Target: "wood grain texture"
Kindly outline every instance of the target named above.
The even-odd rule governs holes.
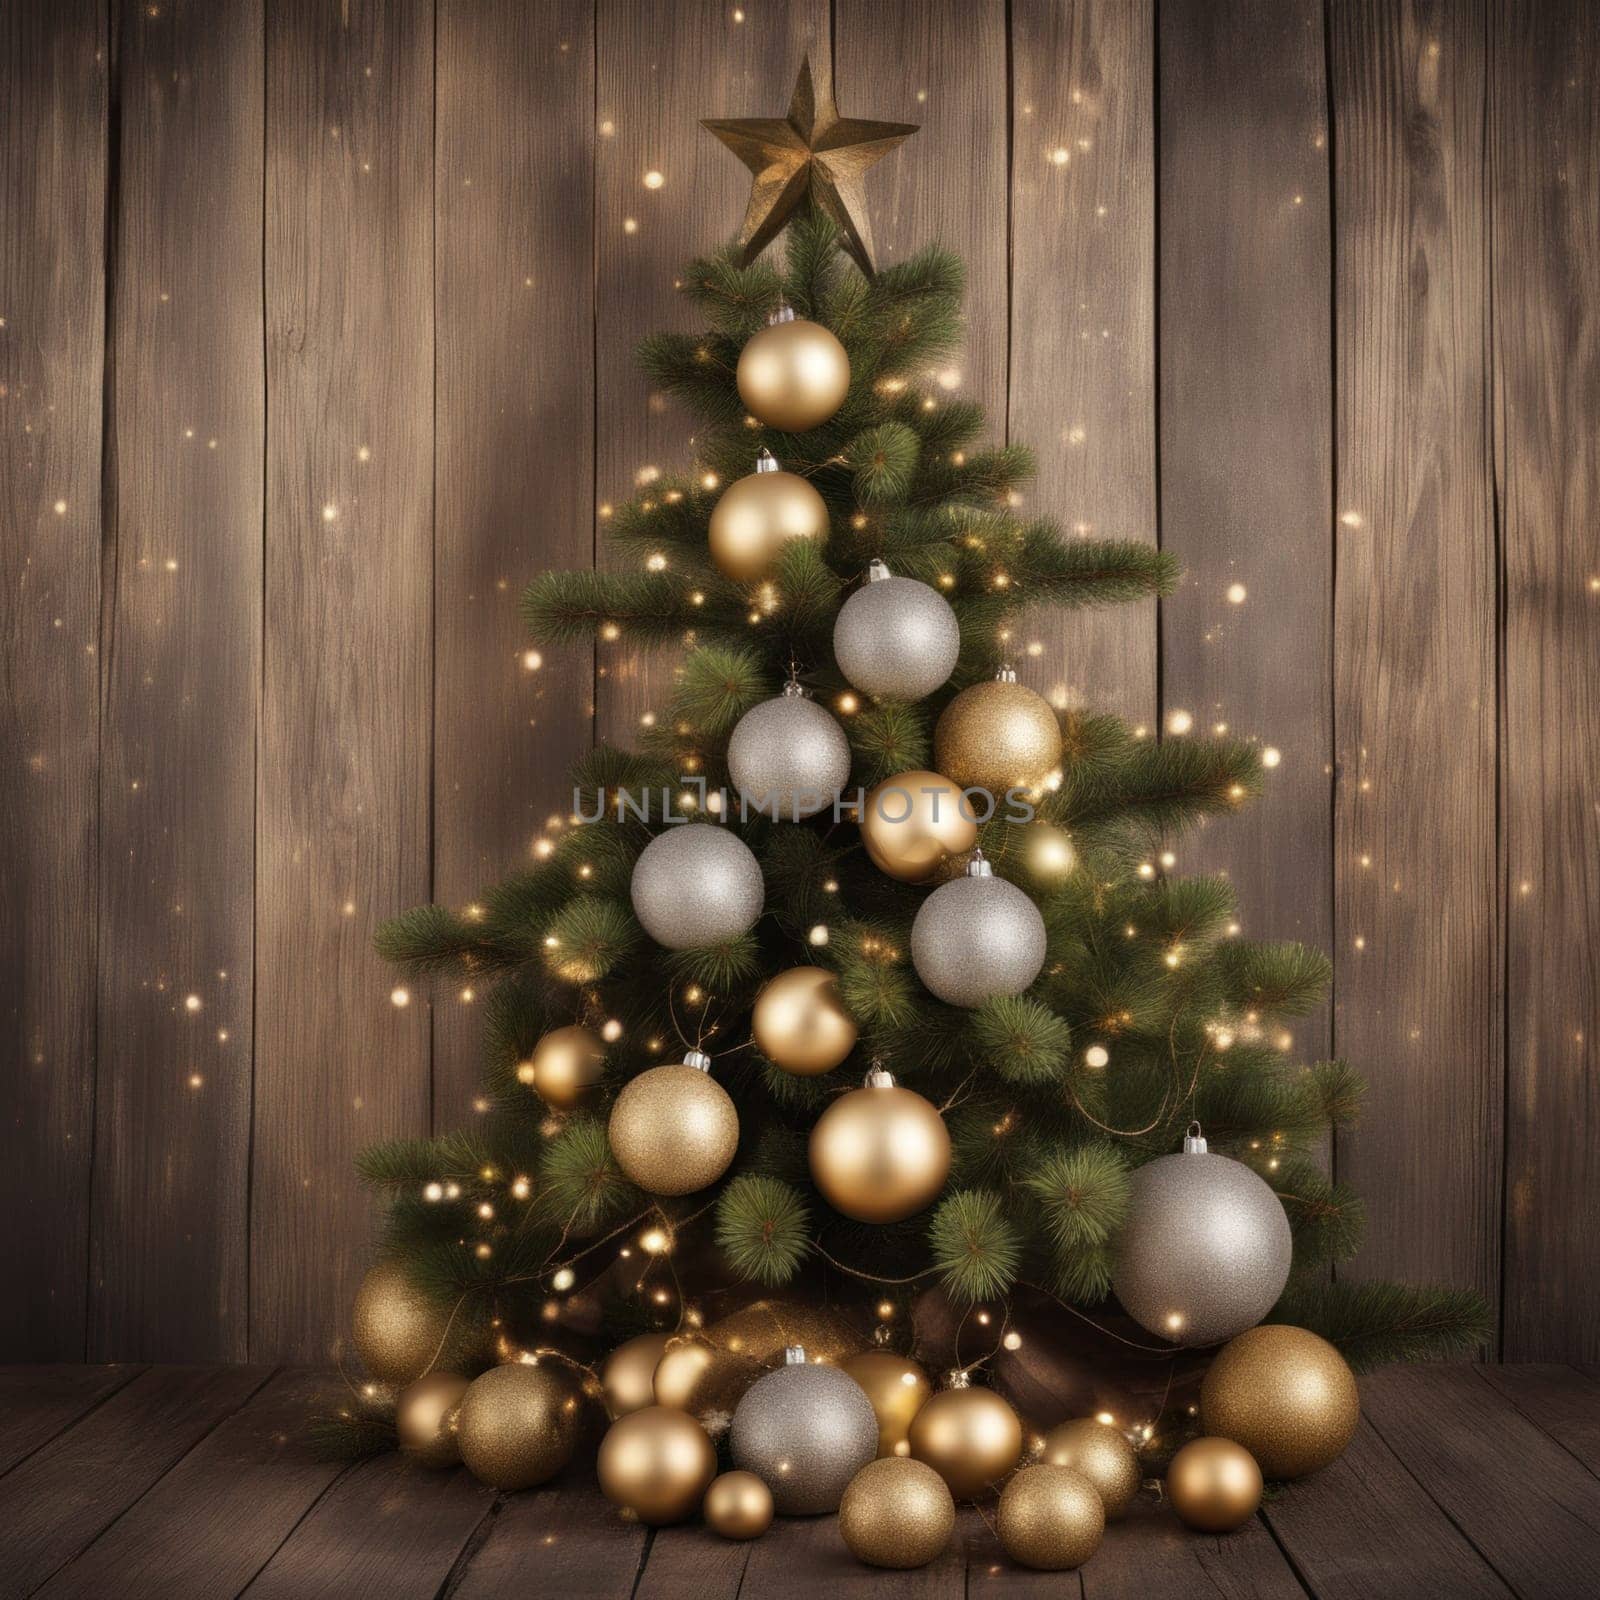
[[[232,1600],[268,1561],[316,1501],[349,1465],[312,1459],[304,1441],[306,1419],[341,1389],[338,1378],[323,1372],[291,1371],[279,1374],[189,1451],[142,1497],[39,1591],[50,1600],[102,1600],[113,1593],[125,1600]]]
[[[10,1470],[138,1375],[142,1369],[136,1366],[25,1365],[0,1368],[0,1475]]]
[[[260,665],[265,380],[262,340],[263,21],[259,0],[223,7],[184,1],[124,10],[120,45],[121,143],[113,350],[117,531],[112,565],[102,752],[98,1107],[91,1268],[90,1357],[239,1360],[246,1357],[257,711]]]
[[[672,287],[682,265],[735,235],[749,191],[749,172],[698,123],[702,117],[784,115],[804,52],[828,49],[827,0],[773,0],[740,22],[721,0],[679,0],[667,26],[652,0],[600,0],[596,13],[595,298],[594,366],[597,554],[605,531],[605,506],[631,496],[649,471],[686,465],[694,455],[687,417],[651,389],[633,362],[633,348],[645,334],[663,329],[692,330],[702,325]],[[625,640],[596,647],[598,735],[625,745],[633,742],[643,713],[661,704],[670,687],[672,652],[641,652]],[[660,172],[664,183],[653,191],[642,184],[646,171]]]
[[[1506,1398],[1515,1408],[1600,1478],[1600,1379],[1580,1369],[1558,1364],[1522,1365],[1490,1366],[1477,1368],[1480,1377]]]
[[[571,809],[567,767],[592,741],[592,651],[565,649],[531,671],[517,605],[524,586],[541,570],[592,565],[593,313],[593,6],[573,0],[527,8],[488,0],[443,0],[438,9],[435,236],[436,440],[434,711],[434,897],[456,907],[526,863],[529,846],[548,816]],[[471,1120],[481,1070],[481,1011],[462,1004],[454,986],[435,997],[433,1122],[440,1131]]]
[[[432,3],[292,0],[272,8],[267,35],[267,540],[258,839],[256,1096],[252,1212],[252,1352],[325,1359],[345,1322],[364,1259],[366,1199],[351,1169],[356,1148],[376,1138],[428,1131],[430,1026],[424,1004],[397,1007],[369,940],[377,920],[428,899],[432,544]]]
[[[1154,6],[1125,0],[1012,0],[1011,19],[1010,279],[1012,295],[1007,435],[1037,452],[1039,475],[1027,492],[1027,511],[1056,519],[1065,537],[1130,538],[1152,543],[1157,539],[1155,454],[1156,220]],[[1058,703],[1115,712],[1135,724],[1153,725],[1157,710],[1156,602],[1029,619],[1029,637],[1044,646],[1042,656],[1021,663],[1028,680]]]
[[[28,1596],[136,1501],[200,1440],[242,1405],[271,1376],[268,1369],[165,1367],[147,1371],[0,1480],[0,1598]]]
[[[1164,6],[1160,14],[1160,446],[1162,543],[1183,565],[1182,587],[1162,608],[1163,719],[1187,711],[1197,735],[1221,727],[1281,752],[1260,802],[1211,823],[1179,851],[1181,871],[1226,871],[1238,894],[1243,927],[1254,938],[1302,940],[1326,950],[1333,930],[1329,848],[1332,393],[1326,79],[1320,0],[1232,0]],[[1329,1029],[1325,1012],[1295,1025],[1294,1042],[1305,1060],[1326,1055]],[[1249,86],[1249,93],[1218,93],[1220,85]]]
[[[1595,779],[1600,760],[1600,470],[1594,447],[1600,416],[1600,116],[1594,91],[1600,24],[1593,7],[1569,0],[1528,10],[1496,2],[1491,31],[1495,444],[1504,572],[1501,760],[1506,898],[1506,1233],[1504,1340],[1507,1359],[1600,1360],[1600,1300],[1592,1242],[1600,1229],[1600,1108],[1593,1091],[1600,1027],[1600,822]]]
[[[61,5],[0,8],[0,355],[0,714],[5,755],[0,767],[0,1124],[4,1132],[0,1204],[10,1222],[9,1269],[16,1291],[0,1297],[0,1351],[16,1359],[82,1358],[84,1352],[94,1090],[99,662],[108,43],[104,0],[67,0]]]
[[[953,1538],[949,1548],[924,1567],[907,1571],[873,1568],[858,1561],[845,1546],[836,1516],[784,1519],[775,1525],[782,1533],[776,1540],[769,1535],[751,1543],[739,1593],[777,1600],[803,1600],[823,1593],[831,1600],[877,1600],[886,1595],[902,1600],[962,1600],[966,1593],[966,1566],[959,1540]]]
[[[1495,837],[1495,557],[1485,400],[1486,233],[1483,200],[1483,9],[1476,2],[1440,7],[1388,0],[1333,9],[1332,43],[1335,112],[1337,547],[1334,665],[1336,762],[1335,867],[1335,1050],[1364,1072],[1369,1091],[1360,1129],[1337,1140],[1338,1173],[1366,1196],[1370,1228],[1357,1273],[1476,1287],[1497,1302],[1502,1079]]]
[[[691,1525],[658,1529],[650,1540],[646,1564],[631,1600],[673,1600],[688,1593],[707,1600],[734,1600],[741,1594],[752,1545],[724,1540],[705,1527]]]

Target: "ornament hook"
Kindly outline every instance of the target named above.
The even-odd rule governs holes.
[[[755,467],[756,473],[774,473],[780,471],[780,466],[776,458],[770,450],[763,448],[758,454]]]
[[[784,1351],[784,1361],[786,1366],[803,1365],[807,1363],[807,1357],[804,1347],[799,1345],[787,1345]]]
[[[684,1054],[683,1064],[691,1067],[699,1071],[709,1073],[711,1066],[711,1056],[695,1047]]]
[[[1208,1153],[1208,1147],[1207,1142],[1201,1131],[1201,1125],[1198,1120],[1192,1120],[1186,1131],[1183,1143],[1183,1153]]]

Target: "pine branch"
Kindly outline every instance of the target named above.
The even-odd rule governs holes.
[[[1014,1281],[1022,1259],[1022,1242],[1016,1229],[1007,1218],[999,1195],[988,1191],[965,1190],[952,1193],[936,1208],[928,1230],[928,1242],[934,1263],[955,1299],[969,1302],[1002,1295]]]
[[[1059,1080],[1066,1067],[1072,1037],[1069,1025],[1039,1001],[1026,996],[992,998],[974,1013],[971,1028],[972,1046],[980,1060],[1008,1082],[1035,1088]]]
[[[1307,1280],[1293,1282],[1267,1320],[1306,1327],[1332,1342],[1358,1373],[1396,1362],[1472,1357],[1487,1343],[1493,1331],[1488,1306],[1476,1291],[1379,1282]]]
[[[623,640],[638,644],[657,645],[680,640],[685,632],[703,621],[703,613],[691,600],[696,587],[681,576],[663,573],[627,573],[587,570],[543,572],[529,584],[522,598],[522,616],[531,640],[551,644],[579,642],[598,636],[605,643]]]
[[[717,1204],[716,1243],[741,1279],[757,1281],[769,1287],[778,1287],[790,1281],[809,1252],[808,1213],[798,1191],[775,1178],[745,1175],[735,1178],[726,1186]]]
[[[866,506],[884,504],[904,499],[914,479],[920,455],[920,440],[913,430],[902,423],[888,422],[869,429],[857,436],[850,447],[849,459],[856,496]]]

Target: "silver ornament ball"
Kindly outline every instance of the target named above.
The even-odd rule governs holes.
[[[854,688],[871,695],[916,700],[933,693],[947,681],[956,664],[960,648],[960,630],[954,611],[935,589],[914,579],[892,576],[884,563],[875,560],[869,568],[868,582],[851,595],[837,615],[833,637],[834,655],[841,671]]]
[[[911,936],[912,963],[921,982],[939,999],[959,1007],[974,1008],[994,997],[1016,995],[1029,987],[1042,969],[1046,953],[1046,930],[1039,909],[1024,891],[994,874],[980,854],[968,866],[967,875],[940,886],[923,902],[914,919]]]
[[[740,1400],[731,1422],[730,1449],[735,1466],[756,1473],[770,1488],[777,1512],[784,1515],[810,1515],[836,1511],[850,1479],[877,1455],[879,1433],[876,1413],[863,1388],[836,1367],[808,1363],[803,1348],[792,1346],[785,1351],[785,1365],[759,1379]]]
[[[1147,1330],[1181,1345],[1198,1347],[1219,1344],[1258,1324],[1278,1300],[1289,1275],[1292,1251],[1291,1229],[1282,1205],[1267,1183],[1245,1164],[1208,1150],[1196,1127],[1184,1141],[1184,1152],[1155,1159],[1135,1171],[1127,1219],[1118,1242],[1113,1288],[1124,1309]]]
[[[673,825],[650,841],[635,863],[629,890],[634,911],[645,930],[656,942],[670,949],[696,948],[737,937],[748,931],[760,917],[764,901],[764,885],[758,860],[742,840],[722,826],[700,823]]]
[[[807,698],[797,682],[790,682],[781,696],[760,703],[744,714],[733,730],[728,749],[729,775],[748,808],[779,820],[798,821],[832,805],[850,777],[851,753],[846,735],[830,712]]]

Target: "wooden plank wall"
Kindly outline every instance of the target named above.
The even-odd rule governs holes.
[[[362,1260],[366,1211],[349,1158],[370,1137],[450,1126],[473,1114],[477,1012],[464,994],[399,993],[369,949],[378,920],[432,894],[457,905],[517,863],[566,798],[565,765],[597,732],[624,737],[661,694],[670,666],[615,646],[527,655],[515,599],[532,572],[603,559],[604,507],[693,450],[686,423],[630,367],[638,336],[685,320],[672,275],[738,221],[747,179],[697,119],[780,111],[805,49],[832,61],[845,110],[924,126],[868,183],[883,258],[940,237],[968,261],[968,348],[944,379],[1041,456],[1028,502],[1076,535],[1157,539],[1186,563],[1185,586],[1166,604],[1040,622],[1018,664],[1061,705],[1110,705],[1156,738],[1223,723],[1282,752],[1261,805],[1186,844],[1179,870],[1228,870],[1249,932],[1323,943],[1337,959],[1333,1008],[1295,1030],[1297,1053],[1345,1052],[1370,1079],[1369,1116],[1329,1154],[1367,1196],[1374,1226],[1360,1270],[1475,1284],[1498,1308],[1506,1357],[1600,1361],[1600,1301],[1586,1243],[1600,1223],[1596,1108],[1600,559],[1599,25],[1582,1],[1268,0],[551,0],[242,0],[17,0],[0,10],[0,957],[0,1201],[15,1222],[0,1347],[6,1358],[272,1360],[330,1353]]]

